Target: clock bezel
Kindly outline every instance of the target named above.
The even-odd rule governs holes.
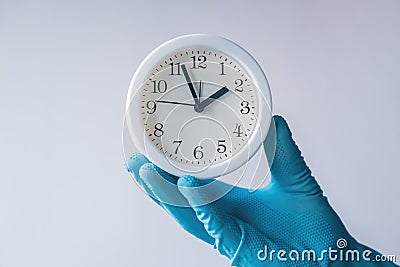
[[[269,85],[266,77],[260,66],[256,61],[246,50],[235,43],[229,40],[219,36],[206,34],[191,34],[174,38],[162,44],[153,50],[141,63],[135,73],[131,81],[127,97],[126,110],[126,116],[125,121],[130,136],[135,147],[151,161],[164,170],[176,176],[180,176],[189,174],[201,178],[215,178],[231,172],[237,169],[250,160],[255,154],[261,146],[267,134],[272,118],[272,99]],[[257,89],[257,101],[258,106],[256,118],[257,124],[254,128],[253,132],[249,139],[241,150],[230,158],[224,161],[211,165],[204,169],[204,166],[200,167],[183,163],[175,162],[175,167],[163,152],[155,147],[144,132],[144,128],[142,124],[139,98],[134,96],[140,90],[155,66],[163,59],[173,53],[192,48],[201,48],[210,49],[222,52],[236,61],[242,68],[242,72],[246,74],[253,83]],[[185,171],[180,170],[185,167]]]

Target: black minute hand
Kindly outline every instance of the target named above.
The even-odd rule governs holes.
[[[229,89],[227,87],[223,87],[216,92],[203,101],[199,103],[199,109],[203,110],[205,107],[209,105],[217,99],[221,97],[228,92],[229,92]]]
[[[194,100],[196,106],[200,105],[199,104],[199,100],[195,90],[192,82],[190,78],[187,70],[185,65],[183,63],[181,66],[186,80],[192,96]]]
[[[158,100],[155,102],[160,103],[173,104],[178,105],[180,105],[193,106],[194,108],[195,104],[185,103],[181,102],[171,101]]]

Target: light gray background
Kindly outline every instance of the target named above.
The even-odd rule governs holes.
[[[43,267],[132,266],[228,266],[228,261],[204,244],[185,233],[166,214],[141,192],[123,168],[121,136],[126,94],[131,77],[142,59],[159,44],[177,35],[199,32],[220,34],[237,42],[250,51],[262,66],[270,81],[276,113],[286,117],[309,164],[335,209],[356,238],[386,254],[395,254],[400,258],[399,193],[400,101],[400,1],[201,1],[163,1],[157,2],[121,1],[40,1],[0,0],[0,267],[39,266]]]

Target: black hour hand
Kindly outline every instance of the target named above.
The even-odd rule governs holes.
[[[200,110],[204,110],[205,107],[209,105],[217,99],[221,97],[228,92],[229,92],[229,89],[227,87],[223,87],[216,92],[209,96],[208,98],[203,101],[199,103],[198,107]]]

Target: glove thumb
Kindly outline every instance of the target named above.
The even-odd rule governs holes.
[[[272,120],[275,124],[276,132],[276,149],[272,159],[267,156],[271,153],[266,153],[267,157],[271,167],[271,187],[277,187],[289,193],[311,195],[322,194],[322,191],[315,179],[312,175],[310,170],[303,158],[299,149],[292,137],[292,134],[287,123],[283,117],[275,115]],[[270,144],[266,144],[267,140],[264,143],[265,150]]]

